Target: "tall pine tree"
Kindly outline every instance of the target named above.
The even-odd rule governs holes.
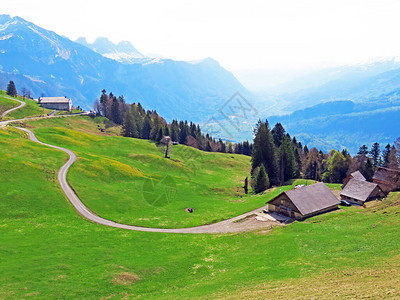
[[[363,170],[362,173],[366,179],[368,181],[372,182],[374,173],[375,171],[372,160],[369,157],[366,162]]]
[[[129,109],[128,109],[125,114],[122,129],[122,134],[126,137],[140,138],[139,137],[139,132],[131,110]]]
[[[372,146],[370,151],[369,153],[371,156],[373,163],[374,167],[377,167],[379,165],[380,159],[380,147],[379,143],[375,142]]]
[[[281,145],[279,149],[279,159],[280,175],[280,179],[281,183],[288,181],[288,180],[293,178],[295,173],[295,157],[292,145],[291,140],[289,137],[285,136],[281,139]]]
[[[256,179],[254,190],[256,194],[260,193],[266,190],[270,185],[268,175],[265,170],[264,165],[261,165],[258,173]]]
[[[279,176],[275,145],[274,146],[273,138],[268,125],[268,121],[264,122],[259,121],[256,128],[252,154],[252,170],[262,165],[263,164],[269,177],[269,179],[272,185],[279,185]]]
[[[152,123],[151,119],[147,113],[144,118],[143,125],[140,135],[142,139],[150,139],[150,135],[152,127]]]
[[[15,85],[13,81],[10,81],[7,86],[7,91],[6,89],[7,95],[14,97],[18,96],[17,95],[17,91]]]

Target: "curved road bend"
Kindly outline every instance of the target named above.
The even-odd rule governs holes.
[[[167,229],[161,228],[153,228],[128,225],[114,222],[100,217],[89,210],[81,201],[72,189],[67,182],[66,177],[68,171],[70,167],[76,160],[76,155],[71,150],[53,145],[47,144],[39,141],[36,137],[33,132],[25,128],[15,127],[28,133],[30,140],[46,146],[66,152],[69,156],[69,160],[60,169],[58,173],[58,180],[64,193],[80,215],[89,220],[99,224],[111,227],[120,228],[129,230],[149,232],[172,233],[226,233],[244,231],[235,221],[239,220],[263,210],[266,206],[257,209],[227,220],[212,224],[188,228]]]
[[[20,108],[21,108],[26,105],[26,103],[22,101],[15,99],[9,97],[3,96],[5,98],[19,102],[21,104],[18,106],[13,108],[6,111],[0,115],[0,119],[9,113]]]

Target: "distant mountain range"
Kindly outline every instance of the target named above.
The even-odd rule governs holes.
[[[103,88],[117,95],[123,95],[129,102],[141,102],[146,109],[155,109],[169,121],[174,118],[193,121],[202,124],[214,116],[221,116],[221,108],[235,111],[211,124],[213,136],[221,136],[236,141],[252,138],[251,129],[259,117],[269,119],[271,126],[280,121],[291,135],[295,135],[306,144],[325,150],[347,148],[354,154],[361,144],[392,143],[400,134],[400,64],[398,59],[381,60],[363,64],[322,70],[291,81],[276,88],[266,101],[261,102],[250,92],[228,71],[211,58],[195,63],[146,57],[127,41],[115,44],[104,38],[100,38],[89,44],[84,37],[75,42],[18,17],[0,15],[0,88],[5,88],[9,80],[13,80],[20,92],[22,88],[29,88],[35,96],[67,96],[73,99],[75,105],[90,109]],[[248,114],[238,102],[231,107],[224,107],[224,103],[236,92],[240,92],[254,106]]]
[[[154,59],[146,58],[129,43],[123,42],[116,45],[103,38],[98,39],[92,44],[81,38],[74,42],[51,31],[42,28],[19,17],[12,18],[7,15],[0,15],[0,88],[5,88],[9,80],[13,80],[19,90],[26,88],[30,89],[35,97],[65,95],[73,99],[74,105],[79,105],[85,108],[91,108],[94,100],[100,96],[100,91],[105,88],[107,92],[111,91],[116,95],[123,95],[128,102],[141,102],[146,109],[156,109],[160,114],[169,120],[173,118],[186,119],[198,122],[205,121],[219,109],[234,92],[239,92],[249,99],[254,97],[231,73],[220,66],[216,60],[208,58],[196,63],[192,63],[167,59]]]
[[[347,148],[354,155],[362,144],[370,145],[376,141],[382,144],[393,143],[400,135],[400,62],[396,59],[387,59],[363,65],[342,67],[318,72],[299,79],[286,87],[296,91],[289,93],[283,93],[275,97],[283,103],[283,110],[292,111],[290,114],[281,116],[270,116],[269,119],[272,125],[277,122],[281,122],[290,134],[295,135],[306,144],[317,147],[326,151],[333,149]],[[297,89],[303,84],[304,89]]]

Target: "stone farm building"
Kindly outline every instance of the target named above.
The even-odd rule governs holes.
[[[338,208],[339,201],[327,186],[323,182],[290,190],[282,193],[268,202],[268,211],[274,212],[288,216],[295,219],[299,220],[320,214],[331,211]]]
[[[346,185],[352,178],[364,181],[366,181],[366,178],[362,175],[360,171],[356,171],[352,173],[346,177],[343,181],[342,190]]]
[[[39,97],[38,102],[42,107],[50,109],[59,110],[64,110],[71,111],[72,109],[72,100],[66,97]]]
[[[362,205],[366,202],[371,200],[380,199],[386,196],[385,194],[378,185],[379,184],[369,182],[365,180],[360,180],[355,178],[351,178],[348,182],[342,191],[340,195],[342,200],[345,200],[353,204]]]
[[[373,177],[373,182],[379,185],[382,190],[386,193],[388,193],[392,191],[400,190],[400,171],[392,169],[390,169],[382,167],[378,167]]]

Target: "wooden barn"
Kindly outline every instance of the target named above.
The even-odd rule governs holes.
[[[385,197],[386,194],[382,191],[378,184],[352,178],[348,182],[342,191],[340,195],[342,200],[345,200],[351,203],[359,205],[363,205],[365,202]]]
[[[339,201],[327,186],[323,183],[317,183],[312,185],[290,190],[282,193],[267,203],[269,211],[285,215],[295,219],[300,220],[320,214],[331,211],[338,208]]]
[[[349,175],[344,179],[343,180],[343,181],[342,190],[346,185],[352,178],[364,181],[366,181],[366,178],[362,175],[360,171],[356,171],[354,172]]]
[[[400,190],[400,171],[398,170],[390,169],[382,167],[378,167],[373,177],[373,182],[379,185],[380,187],[386,194],[392,191]]]
[[[42,107],[50,109],[59,110],[64,110],[71,111],[72,109],[72,100],[65,97],[39,97],[38,102]]]

